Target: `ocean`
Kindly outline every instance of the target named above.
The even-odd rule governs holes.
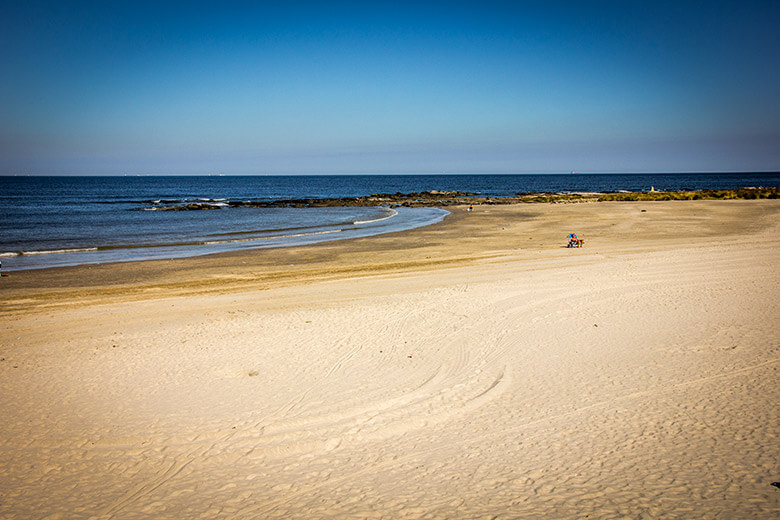
[[[448,212],[438,208],[340,207],[297,208],[228,207],[229,201],[269,202],[286,199],[359,197],[376,193],[405,193],[432,190],[453,190],[501,197],[523,192],[629,191],[695,189],[725,189],[752,186],[780,186],[780,173],[700,174],[578,174],[556,175],[390,175],[234,176],[42,177],[0,176],[0,260],[5,271],[85,264],[194,256],[240,249],[280,247],[367,236],[404,230],[439,222]],[[161,206],[207,202],[222,209],[194,211],[157,211]]]

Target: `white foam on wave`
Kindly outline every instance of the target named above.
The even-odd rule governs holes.
[[[7,252],[0,254],[0,257],[21,256],[48,255],[46,254],[63,254],[70,253],[83,252],[98,251],[98,247],[92,247],[88,248],[81,248],[63,249],[53,250],[31,251]]]
[[[196,204],[204,206],[209,208],[216,207],[229,207],[229,202],[221,202],[217,201],[213,202],[209,200],[210,201],[206,202],[187,203],[182,205],[180,209],[189,209],[184,207],[189,204]],[[169,211],[173,209],[177,209],[181,206],[153,206],[151,207],[145,207],[141,209],[144,211]]]
[[[398,215],[397,211],[391,209],[389,215],[379,218],[371,220],[359,221],[354,221],[353,224],[355,225],[359,225],[373,223],[389,219],[394,217]]]

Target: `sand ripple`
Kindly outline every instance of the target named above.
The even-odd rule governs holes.
[[[174,299],[53,312],[4,324],[1,370],[0,518],[585,518],[771,517],[780,514],[780,492],[768,484],[778,479],[780,371],[780,274],[776,260],[780,242],[768,234],[715,245],[607,255],[585,249],[536,261],[498,261],[428,273],[323,282],[302,287],[212,297],[207,303]]]

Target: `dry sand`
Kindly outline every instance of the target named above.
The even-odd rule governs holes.
[[[185,259],[13,273],[0,281],[0,518],[126,519],[243,518],[771,518],[780,516],[780,490],[769,484],[780,479],[780,268],[780,201],[694,201],[478,207],[470,214],[457,207],[444,223],[404,233],[314,246]],[[575,231],[587,240],[583,249],[563,249],[567,233]]]

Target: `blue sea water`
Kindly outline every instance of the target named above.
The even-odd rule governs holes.
[[[738,174],[625,174],[527,175],[355,175],[333,176],[181,176],[139,177],[0,177],[0,260],[5,271],[81,264],[192,256],[248,248],[277,247],[372,235],[414,228],[441,221],[448,212],[437,208],[340,207],[336,208],[289,208],[227,207],[217,210],[189,211],[150,211],[163,205],[203,201],[219,204],[235,201],[265,202],[288,199],[354,197],[377,193],[416,192],[435,189],[473,192],[497,197],[537,191],[562,192],[664,189],[721,189],[751,186],[780,186],[780,173]]]

